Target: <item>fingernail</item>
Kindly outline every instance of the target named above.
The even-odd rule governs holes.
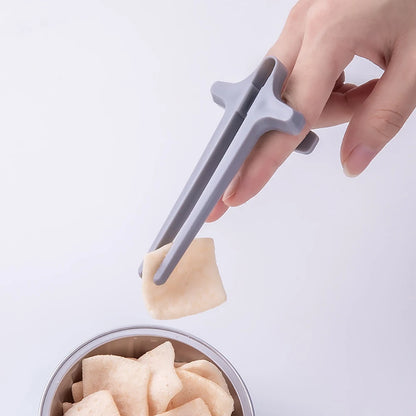
[[[352,151],[348,157],[343,163],[343,167],[345,175],[349,177],[355,177],[359,175],[368,165],[378,152],[372,149],[365,145],[361,144],[355,147]]]
[[[235,176],[229,185],[224,193],[222,200],[225,202],[228,199],[235,195],[239,185],[240,179],[240,175],[236,175],[238,176]]]

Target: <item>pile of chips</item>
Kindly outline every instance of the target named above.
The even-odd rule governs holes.
[[[72,385],[72,392],[74,403],[63,403],[63,411],[65,416],[89,416],[93,415],[110,416],[230,416],[234,408],[234,402],[222,372],[213,364],[206,360],[199,360],[186,363],[175,362],[175,354],[172,344],[167,341],[138,358],[128,358],[112,355],[98,355],[86,358],[82,362],[82,381],[77,382]]]

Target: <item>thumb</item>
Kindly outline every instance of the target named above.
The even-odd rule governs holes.
[[[388,68],[378,82],[369,96],[353,115],[345,134],[341,149],[341,161],[346,175],[351,177],[359,175],[382,149],[399,131],[416,106],[416,63],[414,59],[399,59],[399,56],[393,56]]]

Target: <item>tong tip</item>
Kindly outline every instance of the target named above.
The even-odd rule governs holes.
[[[161,266],[163,266],[163,263],[162,263],[157,270],[153,278],[153,282],[157,285],[159,286],[164,284],[167,281],[170,274],[166,272],[166,268]]]

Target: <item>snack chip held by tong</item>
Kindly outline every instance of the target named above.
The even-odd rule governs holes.
[[[148,251],[153,251],[169,243],[173,243],[154,276],[154,283],[158,285],[165,283],[212,210],[262,135],[269,131],[274,130],[289,134],[297,135],[302,131],[305,121],[303,116],[281,101],[281,90],[287,75],[285,67],[275,57],[267,56],[249,77],[238,83],[215,82],[211,89],[214,101],[225,109],[224,115],[174,206]],[[315,133],[309,132],[296,149],[298,153],[311,154],[319,139]],[[142,264],[138,270],[141,276]]]

